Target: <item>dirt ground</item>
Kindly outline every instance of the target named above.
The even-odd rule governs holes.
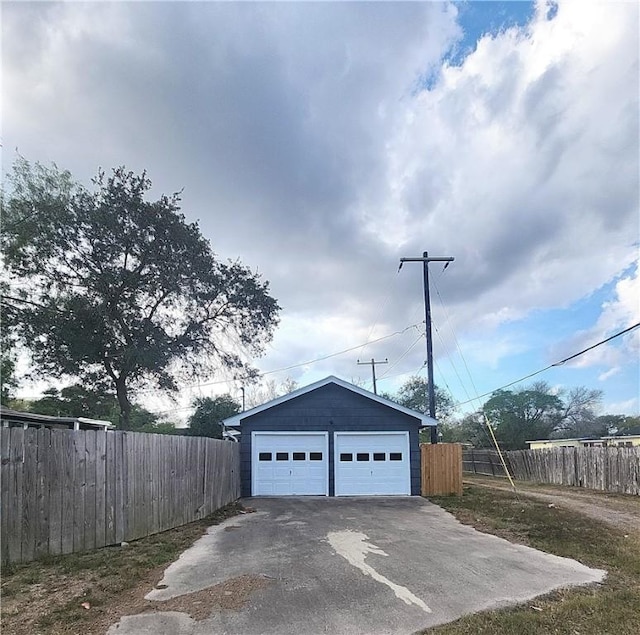
[[[640,497],[565,486],[546,485],[515,481],[516,492],[521,495],[541,500],[560,508],[564,508],[575,511],[594,519],[626,531],[640,532]],[[465,474],[463,482],[476,486],[505,491],[513,491],[508,479],[488,476]]]
[[[94,611],[94,617],[75,624],[67,620],[63,613],[50,623],[38,626],[35,617],[44,614],[47,607],[54,603],[63,603],[56,592],[49,589],[46,594],[42,593],[44,585],[36,585],[30,589],[30,604],[25,608],[25,598],[9,598],[3,601],[3,612],[15,616],[11,623],[13,635],[46,635],[50,634],[79,635],[102,635],[124,615],[132,615],[143,612],[174,611],[185,612],[195,619],[203,619],[216,609],[234,610],[243,607],[251,593],[270,584],[270,580],[264,577],[247,575],[230,579],[221,584],[159,604],[145,599],[144,595],[152,588],[154,582],[162,576],[162,570],[157,570],[145,580],[121,594],[113,604],[101,605],[99,613],[90,601],[85,602],[87,613]],[[78,590],[90,585],[90,581],[83,579],[78,582]],[[62,594],[69,592],[70,588],[66,585],[56,590]]]
[[[166,566],[205,532],[206,528],[234,515],[253,511],[232,503],[205,519],[133,542],[126,547],[112,546],[91,552],[53,558],[43,562],[37,561],[3,570],[1,582],[0,632],[14,635],[104,635],[109,627],[124,615],[163,610],[185,611],[195,619],[206,617],[211,610],[234,610],[244,605],[252,593],[270,584],[271,580],[263,577],[245,575],[236,577],[201,591],[170,600],[159,606],[157,602],[148,601],[143,597],[162,579]]]

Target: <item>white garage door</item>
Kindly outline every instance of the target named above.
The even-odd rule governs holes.
[[[335,432],[335,496],[364,495],[411,495],[410,483],[409,432],[354,433],[350,432]]]
[[[252,495],[257,496],[302,495],[328,495],[328,432],[301,433],[252,432]]]

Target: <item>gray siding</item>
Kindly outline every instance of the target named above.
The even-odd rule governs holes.
[[[333,431],[409,431],[411,487],[412,495],[420,495],[420,454],[418,437],[420,424],[419,419],[372,400],[335,384],[328,384],[310,392],[243,419],[241,423],[241,479],[243,496],[251,496],[251,431],[329,431],[329,495],[334,496],[334,444]]]

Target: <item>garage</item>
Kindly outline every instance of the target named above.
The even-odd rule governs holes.
[[[409,451],[409,432],[335,432],[335,496],[366,495],[411,495]]]
[[[409,409],[336,377],[331,376],[224,420],[225,437],[240,441],[240,479],[242,496],[347,496],[420,495],[420,459],[419,434],[421,429],[435,425],[435,421],[426,415]]]
[[[324,432],[253,432],[253,476],[252,493],[256,496],[309,495],[328,495],[328,434]]]

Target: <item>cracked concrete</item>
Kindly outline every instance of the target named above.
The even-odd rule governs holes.
[[[235,517],[211,530],[167,569],[159,587],[150,591],[147,598],[158,602],[159,612],[124,618],[110,628],[107,635],[272,635],[336,633],[342,635],[408,634],[477,611],[520,603],[562,587],[600,582],[605,572],[482,533],[464,525],[438,507],[418,497],[374,498],[297,497],[273,499],[246,499],[245,504],[256,508],[256,513]],[[162,612],[163,601],[207,588],[244,575],[262,576],[271,582],[250,592],[241,607],[227,610],[212,606],[210,616],[198,622],[186,613]]]

